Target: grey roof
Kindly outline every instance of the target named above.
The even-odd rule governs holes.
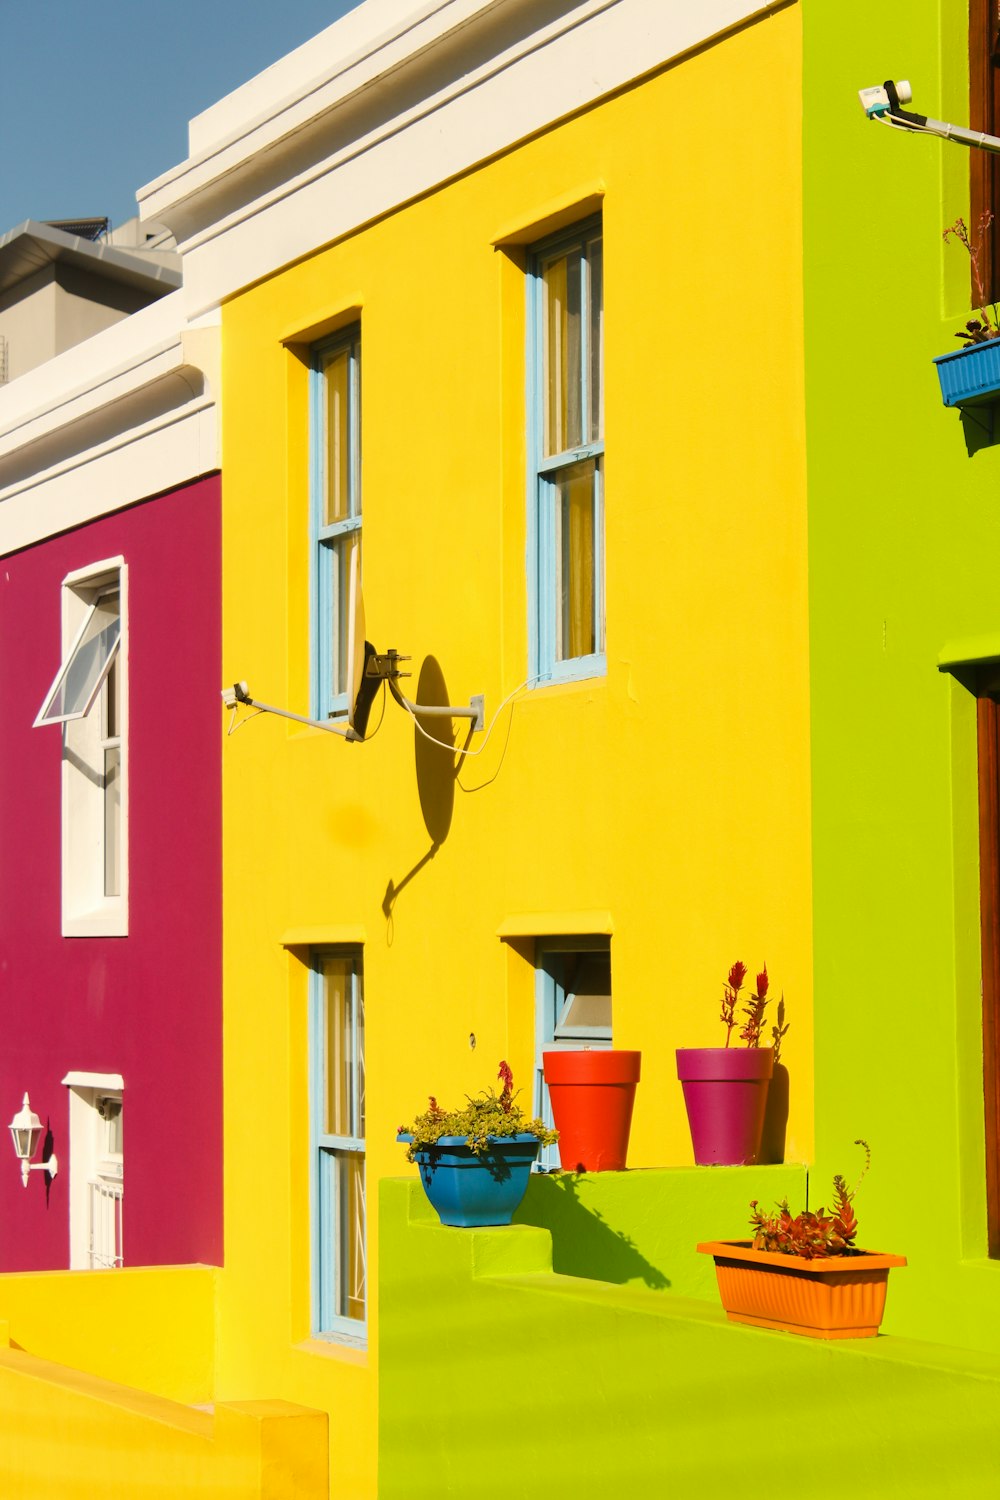
[[[140,252],[111,246],[103,242],[95,243],[42,222],[26,220],[0,237],[0,294],[10,290],[23,280],[49,265],[57,262],[90,272],[104,279],[116,281],[153,293],[164,294],[179,287],[182,280],[180,269],[173,269],[151,261]]]

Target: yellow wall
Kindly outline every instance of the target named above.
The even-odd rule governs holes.
[[[135,1387],[159,1397],[186,1404],[211,1402],[214,1389],[216,1267],[196,1266],[127,1268],[113,1273],[47,1272],[0,1275],[0,1348],[8,1338],[11,1347],[97,1377]]]
[[[410,723],[391,703],[375,739],[360,747],[268,717],[242,728],[224,747],[226,1266],[220,1280],[219,1398],[269,1393],[329,1411],[334,1493],[374,1494],[376,1297],[367,1354],[308,1342],[309,1287],[305,949],[282,945],[294,937],[363,939],[367,1012],[369,1285],[377,1287],[377,1178],[405,1170],[394,1132],[432,1093],[447,1101],[492,1082],[501,1056],[528,1087],[534,1051],[529,947],[499,939],[501,925],[533,931],[601,920],[566,913],[611,913],[615,1044],[644,1051],[630,1162],[638,1167],[691,1161],[673,1048],[717,1044],[720,981],[734,959],[768,963],[792,1024],[784,1052],[793,1078],[789,1158],[808,1158],[812,1136],[808,719],[798,131],[799,12],[790,8],[715,45],[244,294],[224,309],[224,674],[268,702],[308,711],[307,343],[362,311],[364,584],[369,638],[413,655],[413,695],[426,656],[438,658],[453,703],[485,691],[488,715],[528,675],[525,583],[524,278],[514,238],[534,239],[558,209],[603,195],[606,280],[607,678],[523,694],[452,788],[445,755],[429,778]],[[407,883],[433,842],[421,811],[418,768],[430,799],[453,810],[447,838]]]

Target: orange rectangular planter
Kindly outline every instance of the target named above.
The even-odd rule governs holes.
[[[721,1301],[730,1320],[822,1339],[844,1339],[876,1336],[883,1315],[889,1269],[906,1265],[906,1257],[868,1252],[811,1261],[783,1254],[754,1250],[749,1241],[700,1242],[697,1249],[714,1257]]]

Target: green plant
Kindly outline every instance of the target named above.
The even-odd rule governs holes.
[[[751,1202],[751,1226],[754,1230],[753,1249],[786,1254],[809,1260],[860,1254],[855,1245],[858,1224],[853,1209],[853,1199],[870,1166],[870,1148],[864,1140],[859,1139],[854,1142],[865,1150],[865,1165],[853,1189],[848,1190],[844,1178],[838,1175],[833,1178],[834,1212],[830,1216],[823,1207],[814,1212],[804,1211],[793,1218],[786,1198],[772,1215],[759,1211],[757,1199]]]
[[[726,1047],[730,1046],[732,1031],[741,1022],[736,1008],[743,997],[747,1002],[742,1011],[743,1021],[739,1035],[748,1047],[760,1047],[765,1010],[768,1003],[769,978],[766,963],[756,977],[756,994],[740,997],[747,972],[747,966],[738,960],[732,966],[724,983],[720,1019],[727,1028]],[[784,1000],[783,995],[778,1010],[778,1025],[771,1028],[776,1061],[780,1050],[781,1039],[789,1028],[784,1023]]]
[[[995,217],[990,210],[985,210],[979,215],[975,243],[971,240],[969,231],[961,216],[942,233],[946,244],[951,236],[964,247],[970,259],[977,306],[974,310],[976,315],[967,321],[964,329],[956,332],[955,337],[962,339],[967,347],[992,340],[1000,335],[1000,324],[995,303],[988,303],[982,278],[981,264],[986,234]]]
[[[513,1074],[506,1061],[501,1061],[498,1073],[503,1088],[499,1094],[491,1087],[477,1096],[467,1096],[466,1107],[451,1111],[443,1109],[434,1096],[430,1096],[428,1109],[417,1117],[411,1125],[399,1127],[398,1135],[412,1137],[408,1142],[407,1161],[414,1162],[416,1153],[433,1146],[443,1137],[462,1136],[473,1153],[482,1156],[488,1151],[490,1138],[504,1138],[524,1134],[533,1135],[545,1146],[558,1140],[558,1132],[548,1128],[540,1119],[528,1119],[516,1101],[518,1096],[513,1091]]]

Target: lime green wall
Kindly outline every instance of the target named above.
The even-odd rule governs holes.
[[[900,70],[912,80],[916,110],[959,123],[968,122],[967,7],[961,0],[924,4],[804,1],[804,229],[812,708],[817,1136],[820,1181],[836,1169],[853,1173],[855,1135],[869,1138],[875,1163],[857,1204],[864,1242],[908,1255],[911,1269],[892,1300],[887,1329],[989,1349],[1000,1339],[1000,1265],[985,1262],[974,699],[935,666],[945,642],[998,630],[997,563],[1000,556],[1000,449],[968,456],[959,415],[941,407],[932,356],[952,349],[969,303],[965,253],[942,242],[942,230],[968,209],[967,151],[865,122],[855,92]]]
[[[610,1493],[639,1497],[667,1495],[723,1500],[767,1485],[830,1487],[860,1500],[991,1500],[996,1491],[996,1452],[1000,1431],[1000,1360],[892,1338],[829,1343],[729,1324],[716,1301],[553,1274],[551,1240],[542,1228],[458,1231],[433,1223],[417,1183],[382,1183],[381,1248],[383,1320],[380,1342],[380,1500],[515,1493],[519,1500],[561,1500]],[[677,1173],[629,1174],[629,1193],[649,1221],[661,1216]],[[909,1270],[892,1271],[888,1301],[891,1307]]]

